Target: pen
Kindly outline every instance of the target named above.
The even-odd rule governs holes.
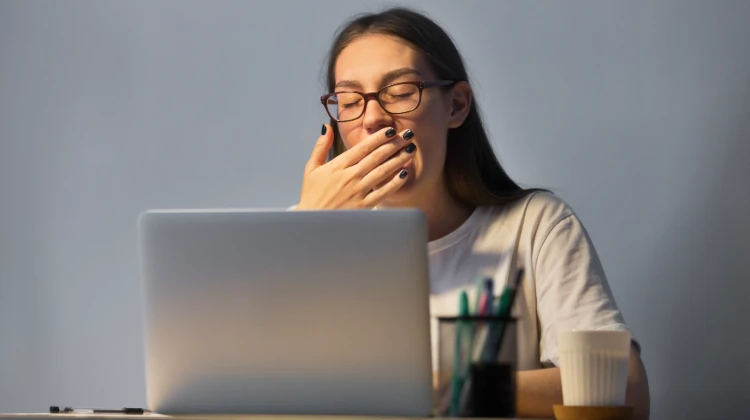
[[[476,282],[475,289],[476,293],[475,300],[475,304],[473,312],[474,315],[481,315],[485,307],[485,302],[488,297],[486,294],[486,284],[487,278],[479,277]]]
[[[475,289],[475,303],[473,311],[470,308],[468,315],[475,315],[480,317],[485,315],[486,305],[486,301],[491,298],[487,293],[487,280],[481,277],[477,279]],[[481,320],[476,320],[463,327],[465,329],[464,334],[467,338],[468,358],[473,359],[476,333],[478,329],[481,329],[482,325]],[[468,376],[468,366],[466,366],[467,372],[464,372],[464,376]]]
[[[454,367],[452,375],[450,409],[450,413],[453,417],[458,415],[461,393],[464,381],[463,374],[463,360],[465,356],[463,353],[463,340],[466,326],[460,318],[469,315],[468,298],[466,291],[461,291],[459,298],[459,318],[456,322],[454,360]]]
[[[486,278],[484,281],[485,299],[484,303],[483,314],[490,314],[492,313],[494,286],[494,282],[492,278]]]
[[[524,273],[522,268],[517,271],[515,279],[510,288],[505,290],[499,303],[498,314],[501,317],[509,317],[511,313],[516,294]],[[505,332],[504,324],[500,321],[499,336],[496,342],[493,342],[492,354],[496,356],[500,351]]]
[[[472,362],[483,360],[482,356],[485,350],[488,335],[493,327],[493,322],[483,322],[482,317],[493,317],[494,281],[492,278],[486,278],[482,280],[481,304],[477,314],[479,318],[474,325],[474,339],[471,341],[476,348],[472,348],[471,352],[472,356]]]
[[[140,408],[128,407],[124,407],[120,409],[107,409],[85,408],[64,407],[62,409],[58,406],[50,406],[50,413],[57,414],[126,414],[141,415],[150,413],[150,410]]]
[[[464,365],[463,383],[459,398],[459,407],[457,415],[463,415],[469,410],[472,379],[470,371],[472,363],[480,361],[481,359],[488,335],[488,330],[493,325],[482,322],[482,317],[488,316],[492,316],[492,306],[494,296],[493,289],[494,280],[491,278],[480,278],[477,282],[476,293],[477,291],[475,310],[475,315],[479,318],[470,323],[470,328],[467,339],[469,340],[469,348],[466,356],[467,360]]]
[[[523,275],[524,271],[523,269],[518,269],[516,276],[511,284],[507,285],[502,294],[500,298],[498,312],[498,316],[509,316],[511,311],[516,291],[519,284]]]
[[[498,301],[496,308],[493,308],[495,316],[501,318],[508,317],[511,312],[517,289],[523,275],[523,269],[519,269],[510,283],[506,285]],[[489,336],[485,343],[483,351],[482,360],[486,362],[492,361],[499,351],[505,329],[503,322],[500,318],[499,320],[494,321],[498,324],[492,326]]]

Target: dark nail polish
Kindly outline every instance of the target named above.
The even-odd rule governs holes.
[[[322,127],[321,131],[321,135],[325,135],[327,131],[327,128],[325,124],[323,124]]]
[[[388,138],[395,136],[396,132],[396,130],[392,128],[389,128],[385,133],[386,137],[390,137]]]
[[[406,177],[408,173],[405,169],[400,172],[399,177],[400,178],[402,179]]]
[[[406,152],[409,153],[413,153],[416,149],[417,148],[415,144],[414,143],[410,143],[405,149]]]
[[[414,135],[414,133],[409,129],[403,134],[403,138],[406,140],[407,140],[411,139]]]

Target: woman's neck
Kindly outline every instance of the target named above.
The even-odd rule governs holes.
[[[443,237],[454,231],[464,223],[474,211],[475,207],[467,205],[456,200],[448,191],[441,178],[434,187],[426,188],[426,194],[415,194],[407,201],[381,203],[379,207],[384,208],[407,207],[419,208],[425,215],[427,220],[429,241],[433,241]]]

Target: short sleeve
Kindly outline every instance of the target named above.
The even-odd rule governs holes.
[[[544,365],[559,366],[559,358],[557,332],[562,329],[615,330],[630,331],[621,313],[616,304],[608,283],[601,263],[588,234],[575,214],[567,214],[552,225],[537,254],[535,266],[535,279],[537,291],[537,306],[540,336],[540,362]]]

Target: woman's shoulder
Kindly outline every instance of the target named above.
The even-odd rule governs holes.
[[[571,206],[562,198],[556,194],[545,190],[531,192],[525,196],[509,204],[486,206],[481,209],[483,215],[481,224],[487,235],[493,236],[502,232],[504,236],[509,235],[513,237],[521,236],[522,241],[535,246],[544,242],[550,233],[560,226],[581,226],[580,222]]]
[[[522,247],[535,264],[545,244],[551,244],[547,248],[563,254],[569,252],[570,247],[575,246],[574,242],[586,237],[583,225],[571,206],[557,194],[546,191],[535,191],[522,198],[506,206],[495,206],[484,210],[493,215],[488,218],[493,221],[488,223],[487,235],[497,237],[499,233],[503,233],[503,238],[494,239],[506,243],[509,237],[513,238],[516,244]],[[557,238],[561,240],[550,241],[550,238]]]
[[[542,190],[531,192],[509,204],[485,206],[483,211],[492,218],[515,219],[522,218],[523,223],[544,224],[555,224],[560,221],[575,215],[574,211],[571,207],[564,199],[550,191]]]

